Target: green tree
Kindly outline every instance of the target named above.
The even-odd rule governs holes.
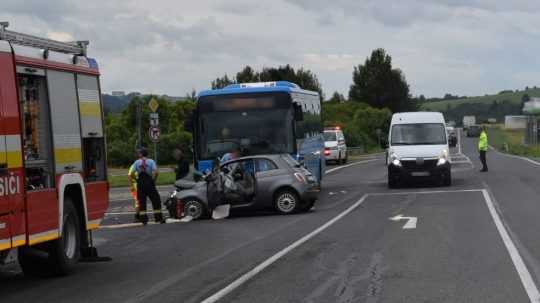
[[[316,75],[312,71],[301,68],[296,71],[291,65],[287,64],[287,65],[276,67],[267,67],[262,69],[262,71],[258,72],[254,70],[249,66],[244,67],[241,71],[237,73],[235,78],[231,79],[226,75],[216,79],[211,83],[212,89],[217,89],[222,88],[230,84],[235,83],[261,82],[282,81],[288,81],[297,84],[303,89],[317,91],[321,97],[321,102],[323,99],[323,93],[321,85]]]
[[[343,94],[339,93],[340,92],[335,91],[332,96],[328,101],[328,102],[341,103],[345,102],[346,100]]]
[[[137,136],[136,121],[138,104],[141,104],[142,114],[141,128],[142,132],[142,145],[148,147],[153,156],[153,144],[148,137],[149,121],[148,117],[150,111],[148,107],[148,103],[152,96],[145,96],[132,99],[126,108],[120,114],[107,114],[105,121],[109,164],[115,166],[127,166],[132,162],[135,156],[135,152]],[[191,101],[172,102],[162,97],[156,97],[159,103],[158,111],[160,118],[161,137],[158,146],[158,158],[159,164],[169,164],[174,163],[172,152],[176,147],[181,148],[189,159],[191,153],[191,134],[187,132],[183,129],[183,123],[188,115],[194,110],[195,103]]]
[[[226,86],[234,83],[235,81],[230,79],[226,73],[224,76],[216,78],[211,84],[212,89],[220,89],[226,87]]]
[[[244,69],[236,74],[236,82],[238,83],[242,83],[259,82],[260,77],[258,73],[255,71],[248,65],[249,66],[244,67]]]
[[[379,108],[389,108],[392,112],[396,112],[416,109],[416,104],[410,100],[409,91],[409,86],[401,70],[392,68],[392,57],[388,55],[384,49],[380,48],[373,51],[370,57],[366,59],[365,64],[354,67],[353,76],[353,83],[350,88],[349,95],[349,100],[359,102],[365,102],[374,107]]]

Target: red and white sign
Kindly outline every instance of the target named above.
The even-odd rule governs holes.
[[[149,128],[149,138],[150,138],[152,142],[158,142],[160,137],[160,131],[159,127],[158,127],[153,126]]]

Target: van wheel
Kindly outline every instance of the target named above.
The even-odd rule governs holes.
[[[444,174],[442,178],[443,178],[442,182],[443,186],[450,186],[452,185],[452,181],[451,172],[450,170],[445,174]]]
[[[81,227],[79,217],[70,197],[66,196],[64,200],[62,235],[59,239],[50,242],[49,257],[54,273],[58,275],[65,275],[72,271],[80,257],[81,245]]]
[[[398,182],[396,178],[391,174],[389,172],[388,177],[388,179],[387,184],[389,189],[394,189],[398,187]]]
[[[297,194],[293,191],[289,189],[285,189],[280,191],[275,195],[274,202],[274,206],[277,211],[281,214],[291,214],[295,212],[299,207],[299,200]]]

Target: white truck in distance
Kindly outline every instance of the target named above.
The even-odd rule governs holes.
[[[468,127],[476,124],[476,120],[475,116],[464,116],[463,119],[463,128],[467,129]]]

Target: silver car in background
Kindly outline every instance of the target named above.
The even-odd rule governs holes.
[[[206,181],[195,182],[180,180],[176,182],[175,198],[183,202],[185,216],[190,216],[194,219],[206,217],[211,213],[214,204],[231,204],[231,209],[274,210],[282,214],[288,214],[309,211],[317,200],[320,187],[315,177],[289,154],[278,154],[276,155],[261,155],[244,157],[233,160],[220,165],[221,171],[232,172],[241,166],[243,171],[253,174],[255,181],[254,194],[242,201],[208,201],[208,185]],[[241,177],[235,177],[235,182],[243,183]]]

